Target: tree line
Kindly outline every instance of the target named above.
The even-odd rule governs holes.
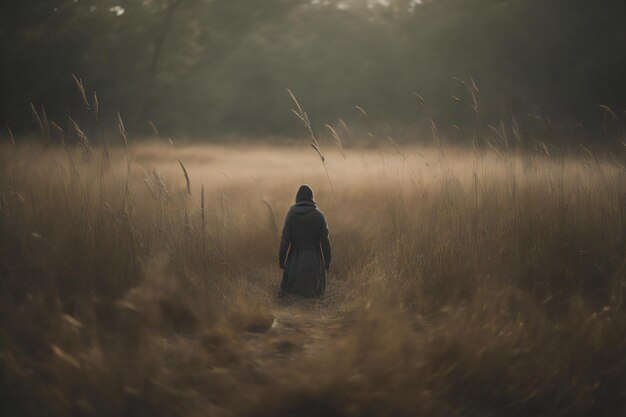
[[[0,121],[18,132],[33,128],[29,105],[45,106],[47,117],[65,124],[68,115],[81,119],[81,99],[74,88],[72,74],[83,80],[88,91],[96,91],[103,121],[120,111],[130,129],[139,134],[149,134],[149,120],[164,134],[209,137],[238,134],[249,136],[290,135],[300,130],[291,112],[287,87],[296,95],[318,129],[326,123],[396,132],[403,129],[427,132],[436,129],[440,135],[467,141],[504,125],[532,134],[541,130],[545,136],[584,137],[602,140],[621,128],[621,119],[626,118],[626,32],[622,21],[626,13],[626,2],[607,0],[389,0],[385,2],[358,0],[121,0],[1,0],[0,25],[1,86]]]

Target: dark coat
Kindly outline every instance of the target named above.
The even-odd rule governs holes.
[[[279,257],[279,265],[284,269],[281,287],[282,291],[307,297],[322,296],[325,289],[325,269],[329,268],[331,261],[331,248],[328,228],[324,214],[317,207],[313,201],[300,201],[290,208],[285,220],[280,246]]]

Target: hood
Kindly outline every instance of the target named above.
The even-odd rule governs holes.
[[[295,199],[296,203],[299,203],[305,201],[315,203],[315,201],[313,197],[313,192],[312,188],[308,185],[304,184],[300,186]]]
[[[310,201],[300,201],[291,207],[290,211],[294,214],[299,215],[305,215],[317,209],[316,204]]]

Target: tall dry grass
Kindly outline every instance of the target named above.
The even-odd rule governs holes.
[[[152,143],[105,148],[60,149],[29,144],[3,145],[0,155],[0,323],[1,415],[6,416],[116,415],[213,416],[225,415],[430,416],[624,415],[626,411],[626,316],[625,311],[626,179],[624,168],[608,158],[583,153],[540,155],[439,147],[435,149],[401,148],[394,142],[390,149],[326,151],[323,171],[309,148],[175,146]],[[276,229],[301,182],[311,183],[330,224],[334,254],[327,296],[324,302],[279,304],[275,297],[279,282]]]

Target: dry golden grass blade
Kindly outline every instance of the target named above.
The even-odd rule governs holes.
[[[170,194],[164,179],[160,173],[159,173],[155,167],[151,171],[151,177],[161,200],[170,200]]]
[[[476,83],[473,77],[470,76],[470,80],[472,89],[474,92],[479,93],[479,88],[478,88]]]
[[[44,136],[49,139],[51,139],[50,134],[50,126],[45,109],[45,108],[42,104],[41,109],[41,119],[43,130]]]
[[[88,139],[86,135],[81,129],[75,121],[70,117],[69,119],[71,127],[75,132],[81,141],[84,141],[88,143]]]
[[[125,152],[128,152],[128,145],[127,136],[124,124],[120,113],[118,111],[116,115],[116,116],[118,132],[123,140]]]
[[[189,176],[186,168],[182,161],[179,159],[178,161],[182,170],[183,171],[186,182],[187,193],[191,196],[190,178]]]
[[[453,80],[459,82],[467,91],[470,97],[471,101],[471,107],[476,114],[478,114],[480,110],[477,95],[479,90],[473,78],[471,76],[469,83],[463,79],[459,77],[453,77]]]
[[[79,329],[84,327],[82,323],[70,315],[64,314],[60,317],[62,317],[64,321],[71,325],[71,326],[76,328]]]
[[[474,90],[470,90],[470,94],[472,101],[472,108],[476,114],[478,114],[480,109],[479,107],[478,100],[476,94]]]
[[[368,115],[366,111],[360,106],[356,105],[355,108],[356,109],[365,117],[368,117]]]
[[[316,144],[312,143],[309,145],[316,151],[320,158],[323,163],[325,162],[325,158],[323,154],[321,152],[319,148]]]
[[[342,140],[334,128],[328,124],[324,125],[329,129],[338,147],[343,158],[345,159],[345,154]]]
[[[8,125],[6,126],[8,137],[8,139],[11,144],[11,145],[15,146],[15,139],[12,131],[10,127]]]
[[[503,141],[505,141],[504,135],[503,134],[499,129],[494,126],[490,124],[489,123],[488,127],[495,135]]]
[[[594,154],[585,146],[583,144],[579,144],[583,149],[591,158],[595,160],[596,158]]]
[[[320,158],[324,168],[329,184],[334,195],[336,195],[334,189],[325,161],[325,157],[322,152],[320,145],[313,130],[312,125],[308,117],[307,113],[303,110],[298,101],[291,91],[289,89],[287,90],[293,101],[296,106],[296,109],[292,109],[292,112],[301,120],[309,135],[309,139],[311,140],[310,146],[314,149]]]
[[[134,304],[129,301],[125,300],[116,301],[115,305],[121,309],[123,309],[131,311],[139,311],[140,309]]]
[[[53,121],[50,121],[51,131],[51,138],[52,136],[52,131],[53,131],[57,132],[60,144],[65,145],[65,140],[64,130],[60,127]]]
[[[419,104],[423,106],[425,106],[426,102],[422,95],[416,92],[414,92],[413,95],[416,96],[417,99]]]
[[[78,369],[81,367],[79,361],[71,355],[65,352],[59,347],[55,345],[51,345],[51,349],[55,356],[59,357],[61,359],[65,362],[74,367]]]
[[[294,109],[292,109],[293,114],[297,116],[306,126],[308,123],[308,122],[306,118],[301,113]]]
[[[45,132],[42,121],[35,107],[31,101],[30,105],[31,111],[33,115],[34,119],[34,121],[39,129],[43,137],[45,134]]]
[[[608,106],[606,105],[599,105],[599,106],[607,115],[611,116],[614,120],[618,121],[620,120],[616,113]]]
[[[298,115],[303,113],[302,109],[298,101],[295,96],[290,89],[287,89],[287,91],[296,107],[297,109],[297,113],[295,109],[294,112]]]
[[[327,124],[325,124],[325,128],[326,126],[328,130],[329,129],[333,137],[339,146],[341,144],[341,140],[340,140],[339,136],[336,131],[331,125]]]
[[[551,154],[546,144],[543,142],[539,140],[535,140],[535,142],[540,148],[547,156],[551,156]]]
[[[439,134],[437,126],[434,120],[432,119],[430,119],[430,127],[432,136],[439,142]]]
[[[100,111],[99,105],[99,101],[97,95],[97,94],[94,90],[93,95],[93,111],[97,121],[99,114],[99,109]]]
[[[82,150],[85,155],[89,155],[91,152],[91,150],[88,137],[87,136],[74,120],[70,116],[69,121],[72,128],[76,134],[79,140]]]
[[[75,83],[80,95],[84,105],[87,110],[90,110],[90,105],[88,101],[86,93],[82,79],[80,79],[73,74],[71,75]]]
[[[401,149],[399,145],[397,143],[391,136],[387,136],[387,140],[392,144],[392,146],[397,153],[404,158],[404,153]]]
[[[298,101],[291,91],[289,89],[287,90],[296,106],[296,109],[292,109],[293,114],[301,121],[307,130],[309,137],[313,144],[317,147],[319,153],[319,144],[317,140],[313,131],[312,126],[307,114],[301,107]]]
[[[344,131],[345,132],[350,132],[350,130],[348,126],[345,121],[341,118],[339,118],[338,121],[341,126],[341,127]]]
[[[485,139],[486,144],[487,142],[488,147],[492,149],[497,156],[500,157],[502,156],[500,151],[498,149],[489,139]]]
[[[101,159],[102,163],[102,167],[103,171],[107,171],[111,164],[111,158],[108,143],[106,140],[103,140],[103,144],[102,157]]]
[[[160,134],[155,124],[150,120],[148,120],[148,124],[157,138],[160,138]]]
[[[157,200],[159,199],[159,195],[155,188],[153,186],[150,178],[149,177],[145,177],[143,181],[150,193],[155,200]]]
[[[312,142],[312,145],[316,147],[319,153],[320,152],[321,154],[321,150],[320,145],[313,132],[312,128],[310,126],[310,138]]]
[[[203,254],[206,253],[206,220],[205,197],[205,192],[204,183],[201,186],[201,199],[200,206],[201,228],[201,232],[202,252]]]
[[[118,111],[116,114],[116,118],[118,130],[120,134],[125,135],[126,135],[125,127],[120,113]]]
[[[262,201],[268,210],[269,223],[269,227],[272,233],[275,238],[279,236],[279,231],[274,210],[268,197],[263,196]]]

